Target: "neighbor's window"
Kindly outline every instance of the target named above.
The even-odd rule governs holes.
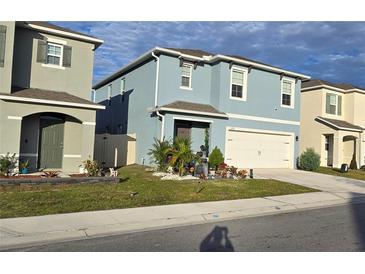
[[[191,88],[191,83],[192,69],[192,65],[190,64],[184,63],[181,67],[181,87],[184,88]]]
[[[231,98],[245,99],[245,85],[246,73],[248,73],[244,70],[236,68],[232,68],[231,75]]]
[[[62,46],[60,45],[55,44],[51,43],[47,43],[47,64],[50,64],[60,66],[62,62],[61,63],[62,55]]]
[[[293,96],[294,95],[295,83],[293,80],[285,79],[283,79],[282,82],[282,92],[281,105],[284,107],[293,107],[294,103]]]
[[[109,84],[108,87],[108,99],[110,100],[112,97],[112,84]]]
[[[342,112],[342,96],[335,94],[331,93],[327,93],[326,96],[326,113],[329,114],[336,115],[340,116]]]
[[[125,78],[122,78],[121,81],[120,93],[123,95],[124,94],[126,90],[126,86],[125,85],[126,83]]]

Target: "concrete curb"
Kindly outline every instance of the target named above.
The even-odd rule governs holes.
[[[237,200],[173,205],[138,208],[75,213],[20,218],[0,219],[0,251],[24,247],[76,240],[80,240],[122,234],[197,224],[210,223],[228,220],[287,213],[313,209],[365,202],[365,195],[359,194],[354,197],[348,193],[335,193],[317,192],[310,193]],[[30,229],[18,230],[22,225],[29,225]],[[67,222],[77,222],[73,225],[68,225]],[[44,223],[50,227],[44,228]]]

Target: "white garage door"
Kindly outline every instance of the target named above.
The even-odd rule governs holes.
[[[242,168],[291,168],[293,165],[293,157],[292,153],[293,149],[293,135],[284,135],[268,133],[228,130],[227,133],[225,160],[227,164],[236,166]]]

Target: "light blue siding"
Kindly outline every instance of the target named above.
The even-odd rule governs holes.
[[[230,100],[230,84],[231,71],[227,62],[221,62],[211,65],[206,64],[197,66],[192,73],[192,90],[180,89],[180,59],[170,56],[160,55],[160,65],[158,93],[158,107],[178,100],[183,101],[212,105],[221,112],[298,122],[300,121],[300,92],[301,80],[296,81],[294,100],[295,104],[294,108],[281,108],[281,82],[280,75],[252,68],[248,75],[247,101]],[[97,112],[97,132],[102,132],[108,124],[113,132],[120,133],[120,124],[124,133],[136,133],[137,137],[136,146],[136,157],[137,163],[141,163],[144,158],[147,165],[149,162],[147,154],[153,142],[154,137],[160,138],[161,122],[157,117],[151,115],[150,110],[154,107],[156,62],[151,56],[151,60],[120,77],[112,82],[112,104],[108,107],[107,92],[107,84],[96,91],[96,101],[107,106],[107,110]],[[233,118],[225,119],[203,116],[165,113],[165,124],[164,133],[166,138],[173,139],[174,129],[174,117],[181,117],[193,120],[206,120],[210,122],[210,148],[218,147],[225,153],[226,127],[233,127],[288,132],[299,137],[299,125],[257,121]],[[193,150],[198,151],[205,134],[204,129],[192,127]],[[122,101],[120,93],[121,78],[126,78],[126,88],[128,95],[128,100]],[[295,151],[295,162],[299,152],[299,142],[295,141],[294,147]]]

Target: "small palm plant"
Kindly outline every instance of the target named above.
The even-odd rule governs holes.
[[[179,171],[179,176],[182,176],[184,173],[185,168],[184,168],[186,164],[190,162],[195,158],[193,152],[191,148],[191,143],[190,139],[179,137],[178,137],[173,141],[173,146],[171,151],[172,157],[170,163],[172,165],[177,167]]]
[[[166,171],[168,165],[167,160],[167,158],[171,150],[171,145],[170,141],[164,138],[161,140],[155,138],[154,141],[152,148],[150,149],[148,155],[152,156],[152,162],[156,164],[159,171]]]

